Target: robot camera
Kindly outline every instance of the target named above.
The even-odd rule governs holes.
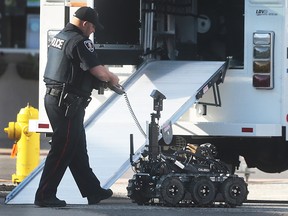
[[[154,111],[162,111],[163,109],[163,99],[166,99],[166,96],[162,94],[162,93],[157,90],[153,90],[151,94],[150,95],[154,100]]]

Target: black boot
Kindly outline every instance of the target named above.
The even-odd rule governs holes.
[[[113,191],[110,189],[103,189],[101,188],[99,192],[97,194],[93,195],[87,197],[88,201],[89,206],[90,205],[97,204],[102,200],[110,198],[113,194]]]
[[[41,199],[43,200],[37,199],[35,199],[34,204],[40,207],[64,207],[66,206],[66,202],[64,200],[60,200],[56,197],[51,197],[53,198]]]

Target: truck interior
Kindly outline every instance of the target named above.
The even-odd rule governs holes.
[[[187,60],[220,61],[225,60],[228,56],[232,56],[232,66],[239,68],[243,67],[244,33],[244,0],[238,0],[233,1],[225,0],[217,0],[213,1],[207,0],[124,0],[98,0],[93,3],[98,11],[100,20],[104,27],[103,31],[96,32],[95,37],[95,43],[102,61],[106,64],[115,64],[115,62],[123,65],[128,64],[137,65],[147,58],[153,58],[161,60]]]

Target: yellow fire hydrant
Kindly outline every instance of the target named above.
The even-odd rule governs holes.
[[[14,145],[11,153],[11,157],[15,157],[17,154],[16,167],[16,173],[12,175],[12,183],[18,183],[22,182],[39,163],[40,153],[40,134],[35,132],[29,132],[28,127],[29,129],[29,119],[38,119],[38,110],[27,104],[26,108],[21,108],[19,113],[17,115],[17,122],[9,122],[9,126],[3,130],[7,133],[9,139],[15,140],[16,143]]]

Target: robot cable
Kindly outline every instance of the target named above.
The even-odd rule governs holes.
[[[133,110],[129,100],[128,97],[128,96],[126,92],[123,94],[127,105],[129,111],[131,115],[139,130],[146,139],[147,137],[147,136],[140,124]]]

